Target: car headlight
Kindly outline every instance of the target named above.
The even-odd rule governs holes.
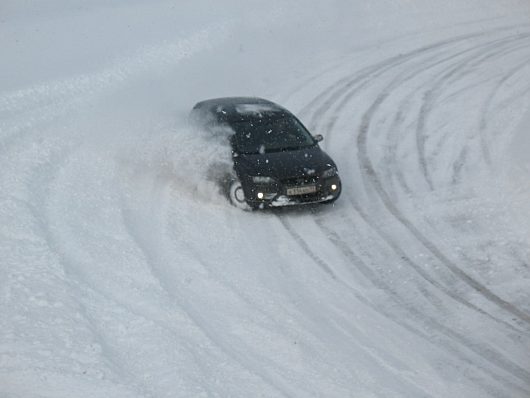
[[[322,178],[327,178],[332,177],[336,175],[337,175],[337,168],[336,170],[335,166],[324,171],[321,175]]]
[[[275,182],[275,181],[272,177],[264,176],[253,176],[252,179],[254,183],[270,184]]]

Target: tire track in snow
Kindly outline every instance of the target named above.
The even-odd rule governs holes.
[[[57,226],[49,220],[42,224],[50,234],[50,246],[62,257],[66,271],[76,283],[80,283],[82,291],[89,296],[91,301],[99,301],[101,307],[115,306],[119,309],[118,313],[123,311],[134,318],[134,323],[145,320],[153,331],[163,330],[182,346],[179,350],[179,354],[186,352],[193,354],[197,352],[197,346],[193,346],[193,342],[182,338],[182,329],[186,329],[190,323],[196,326],[199,330],[191,332],[197,334],[194,338],[199,341],[198,346],[204,348],[202,338],[210,337],[201,327],[201,323],[191,316],[195,315],[174,298],[178,296],[168,287],[169,279],[164,279],[158,274],[151,275],[160,283],[167,283],[161,286],[169,299],[174,313],[164,316],[145,305],[133,302],[129,297],[123,297],[119,294],[112,292],[101,286],[86,273],[91,268],[89,264],[82,264],[83,260],[69,254],[67,249],[73,244],[66,237],[62,228],[50,230],[49,224]],[[118,341],[104,329],[105,321],[95,313],[93,308],[87,308],[85,303],[81,303],[84,307],[83,313],[89,321],[98,340],[102,344],[111,364],[126,382],[146,397],[157,397],[165,395],[167,391],[158,387],[156,382],[147,383],[144,379],[146,368],[134,361],[129,361],[125,358],[131,356],[130,347],[119,347],[123,342]],[[150,226],[149,221],[139,226],[125,203],[122,207],[123,211],[124,225],[131,234],[136,232],[141,236],[147,236],[142,228]],[[195,366],[201,368],[204,375],[211,373],[207,368],[208,361],[197,358],[186,363],[186,367]],[[159,254],[151,250],[157,245],[148,243],[147,252],[143,252],[147,261],[159,259]],[[157,205],[163,202],[161,198],[167,186],[161,185],[158,191],[153,191],[153,198]],[[210,383],[201,383],[200,387],[210,396],[215,396],[219,393],[211,387]],[[60,162],[53,162],[54,167],[62,172],[69,166]],[[60,218],[57,214],[49,214],[50,220],[56,220]],[[142,240],[138,241],[134,240],[138,248],[144,249],[137,244],[146,243]],[[47,186],[41,179],[35,178],[40,181],[35,184]],[[153,222],[160,221],[155,216]],[[181,313],[187,317],[183,321]],[[150,254],[157,258],[148,257]],[[164,204],[161,211],[166,208]],[[43,213],[42,209],[37,214]],[[185,383],[179,383],[180,387]],[[131,235],[132,239],[137,236]]]
[[[450,46],[459,44],[473,38],[481,37],[485,33],[463,35],[455,38],[451,38],[434,44],[416,49],[404,54],[400,54],[380,62],[375,65],[370,65],[351,75],[341,78],[336,82],[327,88],[302,108],[299,112],[301,116],[308,114],[312,115],[308,126],[313,126],[317,125],[317,121],[322,119],[321,115],[329,113],[332,106],[339,103],[338,108],[342,109],[345,103],[349,102],[351,98],[362,89],[370,84],[374,80],[382,75],[386,72],[413,59],[419,55],[447,48],[446,51],[450,51]],[[331,132],[336,117],[329,117],[330,122],[327,126]],[[340,97],[345,97],[341,102]]]
[[[419,155],[419,161],[430,190],[434,189],[432,178],[428,169],[425,148],[427,137],[426,132],[427,128],[428,116],[436,105],[436,101],[440,95],[443,87],[453,84],[467,74],[472,68],[491,60],[528,47],[527,40],[530,34],[518,34],[513,37],[505,38],[485,44],[484,48],[492,48],[492,52],[484,53],[481,48],[481,56],[472,55],[466,59],[458,61],[456,65],[440,76],[427,92],[423,94],[422,106],[419,112],[417,128],[416,129],[416,138]],[[460,168],[456,165],[463,164],[468,150],[467,146],[462,148],[461,152],[453,166],[454,174],[452,180],[454,185],[459,177],[457,175]],[[440,144],[446,141],[446,137],[441,137]],[[507,44],[507,48],[503,47]]]
[[[362,72],[359,72],[360,83],[358,89],[352,89],[347,92],[340,90],[340,93],[332,93],[327,104],[314,113],[313,120],[320,120],[324,119],[329,120],[323,130],[330,132],[334,130],[335,124],[338,118],[338,114],[342,113],[350,101],[363,89],[369,86],[370,82]],[[450,49],[446,50],[448,55],[440,59],[440,54],[435,54],[432,58],[433,62],[427,65],[425,60],[415,69],[407,71],[408,75],[407,79],[413,79],[420,73],[444,64],[446,62],[456,59],[465,54],[479,50],[483,51],[490,47],[496,47],[498,43],[505,41],[511,42],[514,37],[524,39],[527,35],[516,34],[516,35],[481,44],[455,52]],[[424,144],[420,134],[424,129],[424,118],[426,115],[425,109],[422,109],[423,113],[420,112],[419,122],[420,126],[417,129],[419,138],[417,140],[420,163],[420,167],[431,190],[432,181],[426,168],[421,164],[425,163]],[[487,36],[490,32],[465,36],[461,39],[444,42],[426,47],[424,48],[430,51],[449,44],[466,42],[471,39],[475,40],[479,38]],[[369,69],[368,76],[372,78],[377,78],[403,64],[405,62],[395,62],[380,70],[378,64],[374,67],[375,73],[371,74]],[[415,61],[418,55],[423,55],[423,48],[406,54],[397,58],[406,58],[405,61]],[[330,113],[330,109],[333,105],[333,99],[337,105],[334,112],[329,116],[322,118],[322,112]],[[398,181],[404,181],[404,177],[398,168]],[[403,84],[406,78],[403,78],[395,84]],[[404,188],[406,192],[411,190],[405,184]],[[338,96],[344,96],[341,101]],[[457,65],[461,65],[461,61],[458,61]],[[473,56],[470,58],[474,59],[477,57]],[[398,110],[404,113],[403,109]],[[387,63],[383,60],[383,64]]]
[[[167,266],[174,261],[165,258],[166,254],[162,246],[164,241],[163,226],[163,214],[167,213],[170,184],[166,183],[153,192],[148,202],[160,204],[157,208],[153,207],[145,211],[144,215],[127,211],[126,222],[130,234],[144,254],[151,273],[161,287],[173,301],[175,306],[181,309],[209,342],[240,368],[244,372],[248,372],[260,380],[278,394],[285,397],[297,396],[290,386],[277,380],[264,366],[258,359],[250,356],[234,346],[209,326],[208,322],[195,305],[180,291],[182,287],[173,271]],[[145,234],[146,226],[149,226],[150,232]],[[149,219],[145,218],[149,214]]]
[[[393,61],[398,66],[403,65],[402,58],[413,60],[419,55],[424,55],[421,48],[403,56],[391,58],[391,62],[384,61],[374,67],[374,73],[369,69],[360,71],[360,76],[353,78],[351,81],[359,83],[359,87],[350,87],[350,92],[343,90],[339,87],[340,94],[335,98],[340,102],[334,113],[335,115],[345,108],[353,96],[359,94],[360,90],[369,84],[374,75],[378,77],[384,73],[393,69]],[[492,43],[489,42],[480,44],[469,49],[460,50],[456,54],[451,53],[440,60],[435,55],[431,60],[434,61],[426,65],[422,62],[419,67],[408,72],[405,78],[398,79],[389,86],[386,87],[384,91],[385,96],[388,96],[398,84],[402,84],[404,80],[412,79],[420,71],[440,65],[445,62],[451,60],[456,59],[461,55],[474,51],[478,48],[479,50],[489,49],[490,46],[496,47],[498,41],[511,40],[511,37],[496,40]],[[417,264],[414,268],[423,278],[428,277],[427,281],[432,284],[450,297],[470,308],[473,308],[481,313],[498,322],[506,325],[506,322],[495,317],[459,296],[448,288],[443,286],[425,273]],[[315,119],[325,119],[323,113],[334,105],[329,98],[322,106],[315,111]],[[441,43],[428,46],[424,48],[430,50],[439,48],[449,44],[453,44],[456,40],[448,40]],[[480,36],[488,35],[487,33],[482,33],[478,35],[467,35],[462,39],[457,39],[465,41]],[[329,126],[331,132],[334,127],[334,123],[337,118],[331,117],[332,122]],[[375,170],[370,170],[364,174],[366,179],[367,174],[375,173]],[[410,265],[416,265],[410,258],[407,262]],[[435,245],[430,245],[429,247],[436,250]],[[393,247],[399,247],[399,244],[394,244]],[[522,35],[515,35],[518,39]],[[437,249],[437,254],[442,253]],[[392,201],[387,197],[388,202]],[[329,97],[333,99],[333,94]],[[340,101],[340,96],[344,97]],[[304,110],[308,112],[310,108]],[[347,79],[341,79],[342,82]]]
[[[345,280],[341,278],[337,277],[331,266],[314,251],[290,223],[286,217],[280,215],[278,218],[285,229],[293,239],[310,259],[333,281],[354,295],[354,297],[373,311],[381,315],[396,325],[402,328],[423,341],[428,345],[443,346],[456,357],[469,365],[474,365],[474,363],[462,355],[462,349],[453,347],[450,342],[442,341],[439,337],[434,338],[432,334],[427,333],[423,330],[433,331],[435,325],[425,325],[425,318],[415,311],[409,313],[410,318],[396,316],[391,310],[387,310],[373,303],[354,287]],[[348,256],[352,263],[356,263],[363,264],[361,268],[363,273],[371,274],[373,272],[362,261],[358,256],[351,252]],[[399,296],[393,295],[392,300],[402,308],[409,309]],[[418,328],[405,321],[407,319],[413,319],[424,325],[423,329]],[[491,377],[495,379],[499,379],[497,374],[479,366],[478,368],[486,373]],[[385,289],[386,285],[377,282],[376,277],[376,288]],[[485,392],[495,387],[487,385],[480,388]],[[510,384],[508,380],[502,380],[503,383]],[[512,388],[519,389],[515,384]],[[416,320],[416,314],[420,316]],[[481,380],[477,380],[480,385]],[[520,390],[525,393],[528,391]]]
[[[332,229],[317,221],[325,236],[337,247],[344,257],[362,273],[377,289],[386,293],[392,301],[406,312],[406,317],[387,311],[372,303],[359,292],[344,280],[337,277],[329,264],[310,248],[308,243],[295,230],[284,216],[279,216],[280,220],[287,231],[306,254],[332,279],[349,291],[354,293],[355,297],[375,312],[379,313],[392,322],[408,331],[422,340],[428,345],[443,346],[445,350],[464,363],[479,370],[492,379],[497,381],[515,391],[519,391],[525,397],[530,391],[506,377],[493,370],[479,365],[468,356],[475,355],[520,381],[524,382],[530,379],[530,373],[518,365],[512,362],[495,349],[476,343],[464,333],[457,332],[403,300],[399,294],[391,284],[385,282],[375,274],[372,270]],[[493,391],[496,387],[486,383],[482,378],[475,380],[485,393]],[[404,319],[413,319],[415,325],[422,325],[422,330],[407,323]],[[426,334],[423,330],[431,331],[431,334]],[[505,396],[500,391],[498,396]]]
[[[521,380],[526,381],[528,380],[528,373],[523,369],[512,363],[504,358],[500,362],[496,360],[498,354],[494,350],[490,351],[487,348],[487,359],[491,361],[502,369],[507,369],[517,375]],[[333,106],[333,102],[331,99],[334,97],[332,92],[329,99],[325,101],[325,105],[321,106],[320,111],[313,115],[313,121],[319,118],[321,118],[322,114],[329,110]],[[466,303],[467,306],[471,306],[480,313],[487,316],[488,318],[493,319],[497,322],[502,324],[510,329],[515,330],[512,325],[502,320],[496,318],[482,310],[470,303]],[[444,258],[446,260],[442,253],[432,244],[428,244],[425,237],[423,235],[417,236],[418,234],[414,234],[414,236],[423,244],[427,243],[427,249],[434,250],[434,253],[439,259],[441,254]],[[320,95],[311,101],[306,107],[303,111],[307,113],[311,112],[312,108],[316,106],[316,105],[323,95]],[[504,307],[510,311],[516,310],[514,311],[525,319],[525,314],[520,312],[508,303],[507,308],[504,303],[496,303]],[[337,236],[335,236],[336,242],[339,246],[343,246],[343,249],[349,247]],[[481,287],[476,284],[471,280],[465,276],[460,275],[469,283],[477,288],[481,289]],[[347,103],[349,99],[344,101],[342,106],[335,110],[334,114],[336,114],[341,110],[342,110]],[[332,127],[336,120],[336,117],[330,117],[328,120],[332,121],[327,125]],[[365,173],[372,175],[372,172],[375,177],[375,169],[365,169]],[[455,296],[455,293],[448,293],[459,301],[465,300],[461,297]],[[484,354],[481,347],[477,347],[477,354],[483,356]],[[496,300],[491,294],[485,291],[486,296],[491,299]],[[346,81],[346,79],[342,79],[335,85],[339,86]],[[301,246],[307,251],[309,244],[305,243]],[[378,105],[381,103],[380,97],[379,97],[375,104]],[[388,198],[384,198],[388,200],[386,200],[385,204],[389,204]],[[490,44],[486,43],[486,46],[493,46],[490,42]],[[295,238],[295,239],[300,245],[300,240]],[[343,95],[345,91],[341,90],[341,95]],[[362,79],[358,79],[357,82],[362,82]],[[366,220],[370,225],[371,223],[367,218]],[[312,258],[316,256],[315,254],[311,255]],[[404,226],[409,226],[406,222]],[[470,58],[474,60],[475,56]],[[366,116],[362,120],[366,120]],[[414,230],[414,232],[418,232],[420,231]],[[329,91],[333,90],[330,87]],[[444,291],[448,289],[443,288]],[[466,341],[462,344],[465,345]],[[485,57],[486,60],[489,57]],[[367,75],[371,75],[368,72]],[[365,86],[368,83],[364,83]],[[399,244],[396,243],[394,246]],[[395,246],[398,248],[400,246]],[[320,264],[321,268],[323,266]]]
[[[372,122],[376,113],[389,96],[394,86],[393,84],[380,94],[363,115],[362,120],[357,137],[357,146],[359,150],[358,157],[359,165],[366,179],[374,188],[385,207],[394,217],[397,221],[408,229],[413,236],[427,249],[450,271],[475,291],[482,295],[485,299],[529,325],[530,325],[530,315],[498,296],[481,283],[474,279],[444,255],[440,249],[417,229],[411,221],[406,218],[389,197],[380,179],[368,154],[368,136]]]
[[[339,115],[343,111],[350,101],[364,89],[369,88],[373,80],[379,78],[388,71],[392,71],[397,67],[411,61],[415,61],[418,55],[423,55],[435,51],[443,51],[448,54],[445,58],[441,58],[439,52],[431,56],[432,63],[426,66],[424,60],[419,68],[415,69],[410,75],[414,75],[428,69],[433,68],[453,59],[457,58],[462,54],[473,51],[475,47],[471,49],[467,48],[456,53],[451,48],[452,45],[459,45],[473,39],[477,39],[487,35],[488,33],[481,32],[476,34],[470,34],[447,40],[414,50],[408,53],[399,55],[383,61],[373,66],[369,66],[354,74],[352,78],[344,78],[329,88],[336,90],[328,93],[329,97],[316,111],[312,112],[311,128],[316,128],[317,120],[328,120],[323,130],[329,132],[333,131]],[[407,186],[402,172],[399,169],[396,171],[398,179],[406,191],[411,192]],[[302,114],[311,111],[311,107],[316,104],[319,96],[302,109]],[[329,115],[325,118],[321,117],[325,113]],[[334,104],[336,108],[333,112],[331,109]],[[496,30],[502,32],[505,28]],[[340,82],[346,85],[341,87]],[[331,117],[328,113],[332,113]]]
[[[509,303],[501,299],[490,291],[484,286],[466,274],[453,264],[451,265],[447,264],[448,259],[442,253],[433,243],[428,241],[413,225],[400,214],[383,187],[372,164],[366,160],[369,160],[365,143],[366,131],[369,124],[367,114],[371,117],[397,86],[407,80],[412,78],[416,75],[417,71],[412,71],[403,79],[399,79],[387,86],[372,105],[368,112],[363,117],[359,137],[357,143],[360,150],[360,167],[363,172],[364,179],[374,186],[379,197],[383,199],[383,203],[398,220],[410,230],[417,239],[457,276],[467,284],[493,302],[520,318],[526,323],[530,323],[530,315],[519,310]],[[359,94],[357,89],[352,89],[351,93],[345,93],[342,89],[340,95],[345,95],[345,97],[340,103],[335,113],[345,108],[353,95]],[[322,113],[332,106],[332,102],[327,101],[324,106],[317,110],[318,118],[322,119]],[[420,49],[406,55],[412,59],[418,55],[423,53]],[[365,73],[361,73],[361,77],[368,78],[371,72]],[[438,48],[438,45],[432,45],[425,48],[431,49]],[[476,37],[473,34],[466,37]],[[463,53],[474,50],[464,50]],[[375,66],[376,71],[381,66]],[[437,61],[433,66],[439,65]],[[450,56],[450,59],[455,58],[455,56]],[[331,120],[336,120],[332,116]],[[451,39],[447,42],[452,43]],[[401,216],[401,219],[395,216]]]
[[[64,144],[57,149],[61,154],[49,158],[49,166],[36,168],[29,181],[20,182],[29,187],[36,198],[44,198],[35,206],[27,205],[39,223],[41,235],[46,241],[49,247],[60,259],[66,274],[76,290],[81,290],[81,297],[89,297],[90,306],[82,299],[78,301],[83,317],[87,322],[94,337],[103,349],[103,353],[112,371],[118,376],[121,382],[133,387],[141,396],[150,397],[161,396],[162,390],[157,390],[156,386],[150,385],[143,381],[144,374],[139,374],[137,365],[124,359],[130,352],[120,346],[124,342],[117,341],[113,335],[106,330],[104,325],[108,323],[93,307],[95,301],[102,308],[112,307],[109,312],[123,312],[127,312],[127,320],[131,315],[136,323],[140,320],[156,324],[151,330],[161,329],[178,339],[181,335],[178,330],[186,325],[177,316],[165,318],[146,306],[135,303],[98,285],[97,281],[90,277],[91,266],[82,257],[77,255],[75,247],[78,243],[75,237],[70,236],[59,212],[64,211],[65,206],[59,206],[65,199],[63,190],[69,186],[69,180],[79,176],[69,171],[76,163],[74,147],[80,152],[79,145],[70,144],[67,148]],[[47,199],[47,192],[53,184],[62,187],[59,193],[50,192],[53,197]],[[189,342],[183,347],[192,353],[196,350]],[[204,367],[207,361],[196,361],[195,364]],[[217,393],[210,388],[207,393],[212,396]],[[130,225],[125,214],[125,226]],[[211,385],[207,383],[203,387],[207,390]],[[204,369],[204,375],[209,373]],[[60,200],[59,204],[54,201]]]
[[[31,87],[6,93],[0,95],[0,114],[4,112],[15,113],[26,112],[57,102],[65,102],[75,97],[85,97],[89,95],[96,95],[102,91],[119,86],[130,80],[131,78],[145,74],[160,73],[168,70],[184,60],[206,50],[211,49],[226,38],[234,22],[228,20],[227,22],[202,29],[188,36],[174,42],[143,48],[129,56],[120,57],[108,67],[100,71],[84,74],[61,80],[56,80]]]
[[[477,343],[471,339],[464,333],[459,332],[445,325],[432,316],[427,315],[402,299],[394,287],[390,284],[383,281],[379,276],[375,274],[367,264],[361,261],[348,244],[341,239],[339,235],[320,220],[316,221],[330,239],[346,257],[357,261],[352,261],[352,264],[361,265],[363,274],[374,283],[376,287],[386,292],[390,292],[392,297],[401,307],[406,309],[414,318],[422,323],[427,330],[436,330],[454,342],[460,345],[460,349],[466,348],[470,350],[479,357],[483,358],[500,369],[508,372],[517,377],[523,382],[530,379],[530,373],[507,358],[496,349]],[[517,387],[511,382],[506,380],[489,370],[481,368],[493,378],[513,387]],[[528,393],[528,390],[517,388],[522,392]],[[365,221],[368,219],[366,215],[362,216]],[[411,261],[406,256],[404,261]]]
[[[46,242],[47,246],[57,257],[67,281],[67,288],[77,292],[80,291],[81,296],[88,295],[93,295],[104,299],[119,306],[138,316],[145,316],[133,310],[123,302],[107,295],[104,291],[90,283],[88,278],[80,271],[78,266],[79,260],[72,256],[64,247],[64,242],[54,224],[51,220],[56,218],[54,212],[49,208],[52,194],[48,191],[51,185],[60,178],[60,173],[68,168],[68,163],[76,151],[72,145],[59,147],[45,165],[38,165],[26,184],[32,189],[35,203],[23,201],[27,210],[32,216],[42,239]],[[102,354],[106,364],[114,375],[118,376],[120,380],[119,385],[124,384],[128,389],[132,388],[143,397],[154,397],[128,368],[126,363],[112,345],[108,344],[104,331],[100,323],[93,315],[86,303],[79,299],[75,302],[83,321],[87,326],[92,336],[102,349]]]
[[[42,125],[48,125],[67,114],[84,109],[89,102],[106,93],[113,92],[125,85],[132,79],[158,72],[166,71],[183,61],[199,53],[210,49],[226,38],[233,22],[228,22],[221,25],[207,28],[175,42],[140,50],[137,54],[119,59],[106,69],[62,80],[53,81],[36,86],[0,95],[0,153],[4,152],[13,144]]]
[[[416,130],[416,143],[419,155],[419,163],[426,181],[430,190],[434,190],[434,185],[430,171],[428,169],[425,146],[427,139],[426,131],[427,127],[428,117],[435,106],[440,93],[444,86],[450,85],[467,73],[466,67],[470,69],[493,58],[497,57],[510,51],[516,51],[521,48],[518,44],[514,44],[529,37],[528,33],[492,41],[480,46],[471,48],[469,52],[479,51],[480,56],[473,54],[463,60],[458,60],[453,67],[450,68],[433,82],[429,83],[430,87],[422,96],[422,104],[418,116]],[[507,49],[503,48],[497,49],[504,44],[509,44],[510,48]],[[489,53],[483,51],[493,47],[493,50]],[[442,137],[441,142],[446,141]],[[523,47],[527,46],[523,43]]]
[[[496,85],[491,91],[481,110],[481,117],[479,123],[479,134],[483,156],[488,166],[491,167],[492,163],[492,156],[489,148],[488,141],[485,135],[489,126],[488,118],[494,100],[500,90],[510,79],[530,64],[530,57],[525,59],[514,67],[504,75],[502,79],[500,79]]]

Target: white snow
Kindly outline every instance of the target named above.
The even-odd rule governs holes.
[[[270,112],[274,110],[274,107],[264,104],[243,104],[235,106],[236,112],[244,114],[247,113],[252,113],[259,114],[267,112]]]
[[[172,1],[4,0],[0,6],[0,305],[0,397],[407,397],[526,398],[530,397],[530,138],[530,6],[526,0],[411,1],[403,0],[345,1]],[[342,197],[332,206],[291,208],[249,213],[231,207],[211,177],[231,163],[227,144],[187,125],[187,113],[199,99],[239,95],[266,97],[295,112],[314,134],[324,134],[323,148],[336,160],[343,183]]]

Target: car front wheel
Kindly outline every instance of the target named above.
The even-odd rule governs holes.
[[[240,209],[248,211],[252,210],[251,206],[247,203],[242,185],[240,181],[236,179],[230,182],[229,191],[229,197],[231,204]]]

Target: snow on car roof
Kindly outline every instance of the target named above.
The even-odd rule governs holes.
[[[194,109],[208,109],[217,113],[232,114],[243,114],[265,112],[272,112],[284,109],[282,107],[270,101],[256,97],[224,97],[222,98],[217,98],[205,100],[200,102],[195,105]]]
[[[276,117],[279,115],[284,115],[289,113],[286,109],[268,100],[257,97],[223,97],[204,100],[198,103],[194,106],[194,110],[201,110],[206,112],[204,116],[210,115],[220,123],[231,123],[256,118],[260,119],[266,117]]]
[[[254,103],[250,104],[240,104],[235,106],[235,111],[240,114],[258,114],[269,113],[273,112],[278,111],[278,107],[272,104],[262,103]]]

